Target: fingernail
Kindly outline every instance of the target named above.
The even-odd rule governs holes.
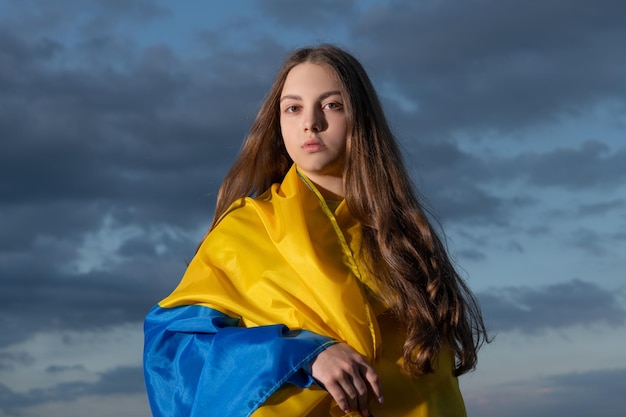
[[[384,402],[384,398],[382,395],[378,397],[378,400],[379,404],[383,404]]]

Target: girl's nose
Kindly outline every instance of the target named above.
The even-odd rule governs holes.
[[[323,112],[321,109],[313,108],[306,112],[303,121],[305,131],[310,131],[317,132],[325,130],[325,120]]]

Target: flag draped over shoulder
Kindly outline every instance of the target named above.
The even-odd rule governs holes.
[[[306,370],[319,352],[336,342],[346,342],[375,367],[380,377],[386,404],[370,403],[370,411],[377,417],[464,417],[466,413],[457,380],[452,374],[454,355],[443,351],[434,363],[435,373],[412,378],[402,371],[402,351],[406,331],[372,294],[376,291],[369,276],[358,268],[361,226],[351,215],[343,201],[332,213],[314,186],[292,166],[281,184],[274,184],[263,196],[236,201],[223,216],[202,244],[177,288],[149,312],[145,322],[144,370],[150,404],[154,417],[289,417],[294,416],[333,417],[344,416],[328,393],[316,385]]]
[[[258,199],[247,198],[234,203],[204,241],[177,288],[149,312],[145,325],[144,370],[151,407],[155,416],[248,416],[257,411],[255,415],[304,415],[327,401],[326,416],[330,407],[329,395],[321,389],[307,389],[313,381],[302,368],[324,348],[338,341],[347,343],[373,363],[380,345],[379,331],[372,308],[365,297],[353,251],[357,249],[360,227],[342,204],[333,216],[313,186],[293,166],[281,184],[276,184]]]

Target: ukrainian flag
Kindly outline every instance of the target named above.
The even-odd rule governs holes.
[[[281,185],[277,184],[257,199],[247,198],[235,203],[221,219],[202,244],[177,288],[148,314],[145,323],[144,370],[149,399],[154,417],[248,417],[335,417],[344,415],[327,392],[315,385],[308,370],[311,360],[325,348],[336,342],[346,342],[375,367],[379,373],[386,404],[371,403],[370,411],[377,417],[464,417],[466,413],[457,380],[452,374],[454,355],[444,351],[434,364],[436,373],[412,378],[402,371],[402,348],[405,336],[404,329],[377,299],[370,277],[361,273],[358,266],[361,226],[351,215],[343,201],[332,213],[317,189],[293,166]]]
[[[328,416],[333,403],[326,392],[315,385],[305,367],[321,350],[338,341],[347,343],[373,363],[379,341],[372,309],[364,294],[353,252],[358,246],[358,226],[342,203],[334,216],[313,186],[293,166],[281,185],[276,184],[259,199],[246,198],[232,206],[204,241],[175,291],[153,308],[146,318],[144,360],[145,378],[153,415],[157,417],[186,416],[292,416],[312,415],[320,406],[326,410],[319,415]]]

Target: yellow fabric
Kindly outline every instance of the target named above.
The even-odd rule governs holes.
[[[403,331],[391,317],[383,313],[376,316],[382,308],[371,300],[365,286],[371,278],[361,274],[355,256],[360,244],[360,225],[350,214],[345,204],[341,202],[333,214],[312,184],[298,173],[294,165],[281,184],[275,184],[263,195],[255,199],[247,198],[233,204],[205,240],[189,266],[179,286],[159,304],[163,308],[195,304],[204,305],[241,319],[246,327],[283,323],[291,329],[305,329],[349,344],[375,366],[381,377],[385,402],[382,406],[372,403],[371,410],[375,417],[408,417],[465,416],[465,410],[456,379],[451,374],[453,359],[450,354],[439,357],[437,373],[412,380],[400,370]],[[285,416],[343,416],[328,394],[319,388],[301,389],[294,386],[284,386],[252,415],[256,417]]]

